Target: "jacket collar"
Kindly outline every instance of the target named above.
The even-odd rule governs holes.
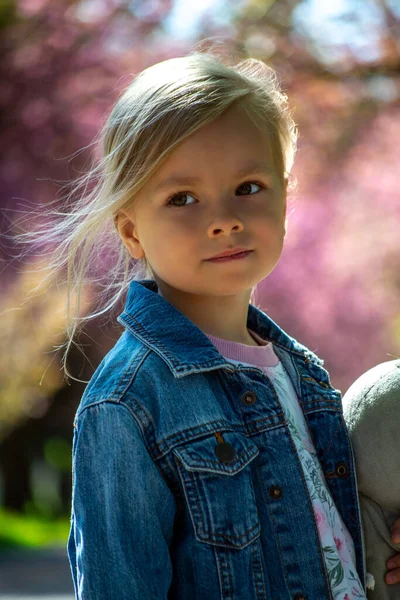
[[[196,325],[163,297],[158,294],[158,286],[155,280],[150,279],[132,280],[129,285],[124,311],[117,317],[117,321],[127,329],[144,344],[152,349],[166,362],[177,377],[194,372],[210,370],[227,366],[227,362],[200,328]],[[263,312],[249,303],[247,327],[259,334],[262,338],[271,341],[274,345],[302,358],[317,365],[321,366],[324,362],[308,349],[286,333],[271,319]]]

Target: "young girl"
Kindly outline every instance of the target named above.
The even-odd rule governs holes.
[[[79,295],[90,251],[97,255],[110,243],[119,246],[111,272],[113,297],[106,311],[127,291],[125,307],[117,319],[125,331],[106,355],[88,383],[74,419],[72,512],[68,551],[76,595],[81,600],[165,599],[184,600],[345,600],[366,598],[366,568],[353,452],[343,417],[341,393],[333,388],[322,360],[286,332],[251,302],[255,287],[277,267],[284,241],[288,179],[295,153],[297,130],[274,71],[258,60],[246,59],[233,66],[211,52],[193,52],[184,57],[167,60],[141,71],[117,101],[101,132],[102,158],[90,175],[100,174],[99,184],[66,215],[63,233],[68,232],[68,251],[60,244],[58,259],[72,265],[80,250],[78,268],[68,268],[69,297],[73,278]],[[70,342],[78,320],[78,301]]]

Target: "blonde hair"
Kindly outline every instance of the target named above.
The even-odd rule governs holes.
[[[48,226],[16,236],[17,243],[44,243],[51,246],[49,261],[44,270],[48,271],[41,284],[49,284],[67,267],[64,279],[66,286],[66,339],[63,366],[65,375],[80,382],[68,372],[66,361],[74,336],[86,321],[106,313],[113,308],[133,279],[153,278],[151,266],[145,258],[136,260],[131,257],[116,228],[115,219],[118,212],[132,204],[136,194],[168,157],[172,150],[195,131],[214,120],[237,100],[253,122],[269,136],[276,168],[282,181],[288,177],[294,161],[298,132],[288,107],[287,96],[281,91],[275,71],[260,60],[248,58],[234,64],[210,51],[195,51],[183,57],[172,58],[150,66],[138,74],[119,97],[93,143],[96,149],[90,167],[85,174],[74,180],[71,191],[65,195],[65,205],[71,204],[71,210],[63,212],[45,210],[57,218],[50,231]],[[103,290],[93,295],[99,299],[93,312],[79,318],[81,293],[85,282],[102,286]],[[112,269],[99,269],[103,255]],[[70,302],[75,291],[76,300],[73,310]],[[296,185],[289,182],[288,189]],[[78,198],[71,200],[77,192]],[[101,277],[93,277],[100,272]]]

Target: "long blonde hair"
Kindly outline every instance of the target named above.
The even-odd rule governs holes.
[[[94,150],[91,164],[84,174],[72,181],[71,190],[64,195],[65,205],[71,208],[63,212],[45,210],[56,218],[50,230],[48,226],[16,236],[16,242],[24,244],[45,243],[51,249],[40,286],[51,283],[62,273],[66,287],[66,337],[63,364],[65,375],[80,382],[68,372],[66,361],[74,336],[87,321],[110,311],[125,292],[133,279],[153,278],[151,266],[145,258],[137,260],[133,259],[122,241],[115,225],[115,216],[134,202],[135,195],[168,157],[174,148],[197,130],[217,118],[235,101],[239,102],[253,122],[269,136],[277,170],[282,180],[290,175],[295,156],[298,132],[289,110],[287,96],[282,92],[276,72],[260,60],[248,58],[231,65],[221,54],[217,55],[210,51],[193,51],[183,57],[172,58],[150,66],[135,76],[113,106],[106,121],[93,142]],[[83,285],[89,282],[103,288],[96,295],[96,309],[80,318],[80,301]],[[97,268],[105,256],[108,264],[112,264],[112,269]],[[288,190],[297,184],[289,180]],[[75,293],[76,300],[72,308],[72,298]]]

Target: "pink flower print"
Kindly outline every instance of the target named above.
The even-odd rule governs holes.
[[[315,508],[315,513],[318,529],[322,536],[325,534],[328,529],[328,525],[326,516],[324,511],[321,507],[317,506]]]
[[[343,541],[341,539],[334,536],[334,538],[335,544],[339,554],[343,544]]]
[[[361,591],[353,586],[352,593],[353,594],[356,594],[356,597],[359,598],[364,598],[364,595],[360,592]],[[343,599],[344,600],[351,600],[354,598],[352,594],[351,598],[350,598],[348,594],[346,593]]]
[[[347,553],[347,548],[343,539],[334,536],[334,539],[337,550],[340,557],[341,561],[346,563],[349,561],[346,559]]]

